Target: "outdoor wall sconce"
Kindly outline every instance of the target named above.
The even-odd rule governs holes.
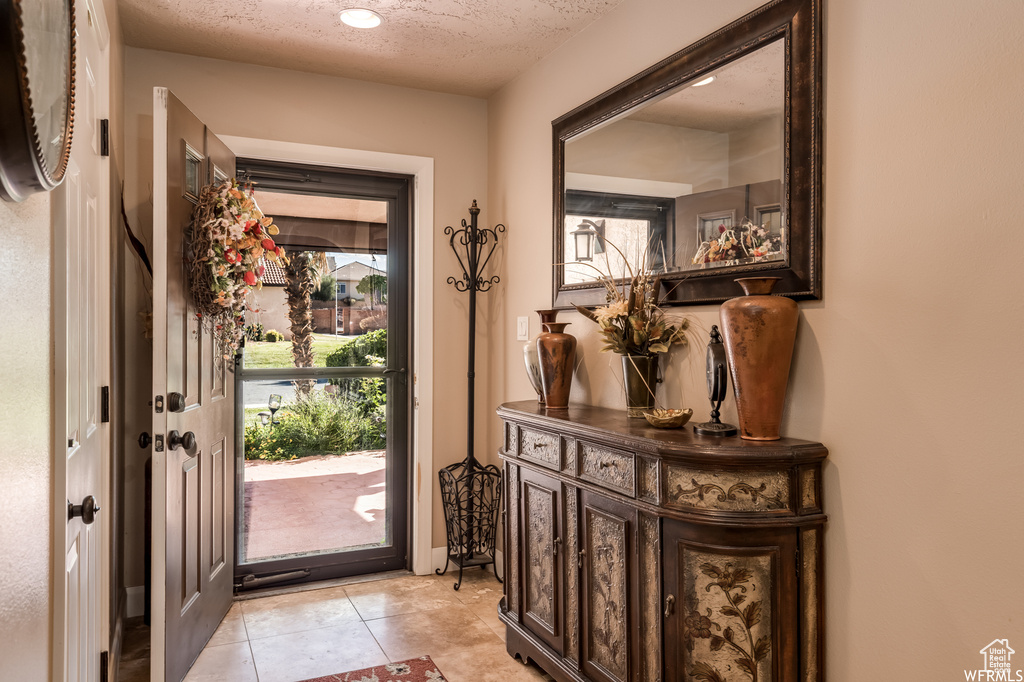
[[[592,262],[595,251],[595,239],[604,226],[587,219],[583,219],[576,229],[571,233],[574,239],[576,258],[576,262]]]

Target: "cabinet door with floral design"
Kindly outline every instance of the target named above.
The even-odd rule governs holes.
[[[795,682],[798,678],[798,641],[782,641],[780,632],[797,633],[798,590],[797,585],[797,538],[795,529],[746,531],[735,529],[709,528],[667,519],[664,524],[663,591],[665,622],[666,679],[690,682]]]
[[[523,468],[520,481],[520,498],[522,546],[522,623],[561,655],[562,650],[563,612],[562,511],[561,483],[551,477]]]
[[[588,679],[600,682],[626,682],[636,678],[638,641],[636,609],[639,602],[635,562],[636,510],[628,505],[584,490],[581,508],[580,564],[582,569],[582,668]]]

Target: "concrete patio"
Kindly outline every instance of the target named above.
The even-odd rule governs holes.
[[[241,560],[246,562],[290,555],[322,553],[383,543],[386,531],[385,450],[336,455],[316,456],[281,462],[250,460],[245,462],[245,496]]]

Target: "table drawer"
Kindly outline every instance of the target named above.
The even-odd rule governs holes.
[[[635,498],[636,465],[633,453],[618,451],[598,446],[581,441],[579,448],[579,478],[625,494]]]

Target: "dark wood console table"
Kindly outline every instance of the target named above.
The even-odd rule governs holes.
[[[497,411],[504,424],[503,459],[507,502],[504,534],[505,594],[500,608],[509,654],[532,659],[557,680],[611,682],[816,682],[823,678],[823,587],[822,534],[826,518],[822,510],[821,466],[828,453],[822,444],[790,439],[768,442],[697,436],[690,427],[660,431],[617,410],[578,405],[550,413],[533,401],[503,404]]]

